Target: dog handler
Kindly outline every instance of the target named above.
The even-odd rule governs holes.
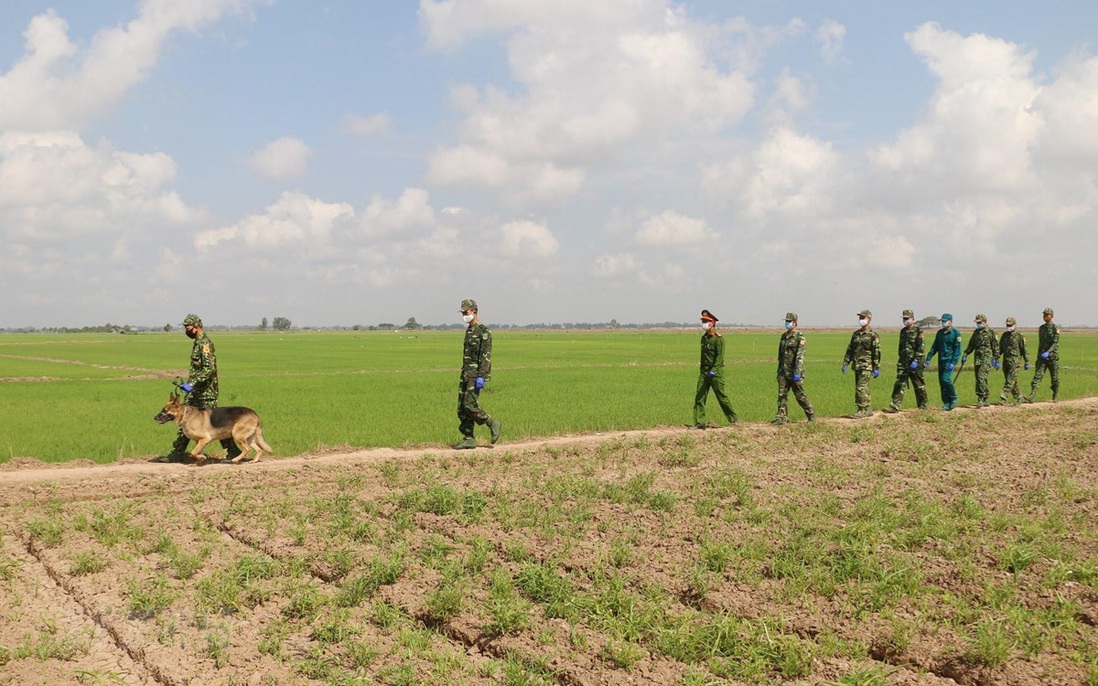
[[[185,334],[194,341],[191,354],[187,381],[179,387],[187,393],[185,404],[200,409],[205,409],[217,407],[219,391],[215,349],[213,343],[204,331],[202,321],[198,315],[191,313],[186,316],[183,322]],[[189,442],[181,427],[166,461],[183,461]],[[221,440],[221,445],[226,451],[228,460],[240,454],[240,450],[231,438]]]
[[[501,421],[493,418],[479,405],[479,395],[485,384],[490,380],[492,343],[490,330],[479,322],[477,302],[471,299],[464,299],[459,306],[467,327],[464,339],[463,361],[459,389],[457,414],[459,419],[459,429],[464,439],[452,446],[456,449],[472,449],[477,447],[474,431],[476,424],[488,425],[490,432],[490,441],[493,446],[500,439]]]

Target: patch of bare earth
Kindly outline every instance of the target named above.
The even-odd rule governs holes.
[[[673,428],[527,442],[471,451],[440,449],[351,451],[203,467],[135,461],[111,465],[46,466],[24,458],[0,468],[0,585],[0,684],[569,684],[1098,684],[1098,400],[1060,404],[892,415],[781,426],[753,425],[706,431]]]

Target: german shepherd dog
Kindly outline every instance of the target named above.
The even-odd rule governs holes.
[[[252,450],[256,451],[252,462],[258,462],[263,452],[274,454],[271,448],[264,440],[261,429],[262,423],[258,414],[250,408],[237,406],[200,409],[182,403],[176,392],[169,395],[169,401],[154,418],[159,423],[176,422],[188,438],[197,442],[190,454],[199,464],[206,460],[203,450],[211,441],[232,438],[242,452],[231,461],[235,463],[243,459]]]

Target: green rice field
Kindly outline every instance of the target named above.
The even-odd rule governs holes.
[[[218,353],[222,405],[247,405],[261,413],[268,442],[283,456],[332,448],[443,445],[457,439],[456,400],[463,331],[374,331],[210,332]],[[104,462],[166,453],[176,432],[175,425],[158,425],[152,419],[172,392],[172,378],[185,375],[191,344],[180,332],[136,334],[0,334],[0,463],[22,456],[54,463],[80,459]],[[503,420],[503,442],[536,437],[690,424],[699,352],[699,331],[537,331],[502,329],[494,331],[493,376],[481,399],[483,407]],[[729,390],[741,421],[767,421],[775,415],[777,331],[726,331]],[[853,374],[841,375],[840,364],[850,331],[808,331],[807,392],[821,418],[853,412]],[[1062,399],[1098,394],[1098,334],[1061,331]],[[874,409],[888,405],[895,372],[896,331],[882,331],[883,373],[872,385]],[[974,403],[973,378],[967,370],[957,384],[962,403]],[[939,388],[933,369],[926,376],[932,404],[937,402]],[[710,422],[725,423],[714,399],[710,398]],[[1002,387],[1002,374],[992,376],[992,401]],[[804,416],[790,397],[790,418],[799,422]],[[1023,392],[1028,392],[1032,371],[1021,375]],[[1047,375],[1037,399],[1049,399]],[[1027,331],[1027,341],[1035,353],[1036,332]],[[908,390],[904,407],[914,407],[913,394]]]

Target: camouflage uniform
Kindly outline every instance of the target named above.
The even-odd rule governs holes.
[[[936,334],[935,339],[928,352],[926,366],[937,353],[939,359],[938,368],[938,374],[943,404],[942,410],[951,410],[957,405],[957,396],[952,378],[955,365],[961,360],[962,336],[956,329],[951,326],[940,328]],[[942,319],[952,321],[952,315],[943,314]]]
[[[913,387],[918,409],[925,409],[928,401],[922,361],[925,354],[925,344],[924,335],[919,325],[905,326],[900,331],[899,338],[896,380],[892,392],[892,403],[889,409],[893,411],[900,411],[903,401],[905,386],[909,383]],[[903,318],[914,320],[914,313],[910,310],[903,310]]]
[[[722,334],[714,330],[708,330],[701,337],[700,365],[695,397],[693,416],[695,427],[702,428],[706,427],[706,402],[711,388],[730,425],[737,422],[737,416],[727,394],[724,373],[724,356],[725,344]],[[709,318],[714,324],[717,320],[707,310],[703,310],[703,319]]]
[[[867,325],[864,329],[859,329],[854,332],[845,354],[843,363],[844,369],[849,366],[853,366],[855,377],[855,401],[858,415],[863,416],[872,415],[870,389],[870,378],[879,374],[879,370],[881,358],[880,339],[878,334]],[[868,310],[859,313],[859,317],[872,318]]]
[[[776,423],[785,423],[788,415],[788,394],[791,389],[796,400],[810,421],[814,421],[814,412],[810,402],[803,388],[805,349],[806,344],[805,337],[799,330],[794,329],[783,332],[779,342],[777,379],[778,387],[778,403]],[[786,322],[797,322],[797,316],[793,313],[787,313]]]
[[[962,362],[966,361],[969,355],[974,353],[974,360],[975,390],[977,398],[977,406],[981,407],[989,405],[989,377],[992,367],[998,368],[999,349],[997,336],[994,331],[987,326],[987,317],[979,313],[976,318],[978,326],[974,332],[962,356]]]
[[[184,404],[200,409],[205,409],[217,407],[219,395],[219,390],[215,346],[204,331],[194,339],[191,354],[187,382],[194,387],[185,397]],[[180,428],[172,447],[172,453],[177,455],[185,452],[190,441]],[[184,326],[193,326],[202,327],[201,319],[197,315],[189,314],[184,321]],[[227,452],[240,452],[233,439],[223,439],[221,443]]]
[[[1047,367],[1051,380],[1052,399],[1054,403],[1058,398],[1059,384],[1059,357],[1058,352],[1059,332],[1058,328],[1051,320],[1052,308],[1045,308],[1044,314],[1049,315],[1050,319],[1039,327],[1038,334],[1039,347],[1035,362],[1034,374],[1031,385],[1031,393],[1025,398],[1031,402],[1043,377],[1044,371]]]
[[[476,378],[481,378],[485,383],[490,380],[491,368],[492,339],[490,330],[479,322],[468,326],[464,337],[463,360],[459,385],[457,413],[460,433],[467,439],[473,439],[475,424],[492,425],[494,420],[479,404],[480,389],[476,387]],[[466,300],[462,304],[462,310],[476,309],[475,302]],[[472,303],[470,307],[466,307],[467,303]]]
[[[1004,386],[999,398],[999,404],[1006,404],[1008,391],[1012,396],[1016,405],[1020,401],[1021,394],[1018,382],[1019,358],[1023,360],[1027,369],[1029,364],[1024,335],[1019,330],[1010,330],[1010,326],[1016,326],[1015,318],[1008,318],[1006,323],[1008,328],[999,339],[999,348],[1004,376]]]

